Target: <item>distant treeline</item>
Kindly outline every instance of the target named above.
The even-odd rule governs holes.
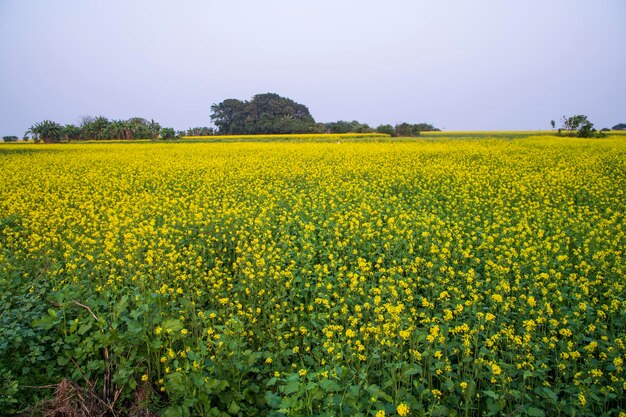
[[[187,136],[202,136],[214,134],[224,135],[302,133],[366,133],[375,132],[388,134],[394,136],[417,136],[422,131],[440,130],[427,123],[412,124],[402,123],[395,126],[387,124],[374,128],[365,123],[361,123],[357,121],[339,121],[327,123],[317,123],[311,115],[308,107],[274,93],[256,94],[250,101],[243,101],[236,99],[228,99],[211,106],[211,119],[217,129],[203,128],[195,128],[187,131]],[[205,133],[197,134],[198,130]]]
[[[53,121],[47,120],[34,124],[25,134],[26,139],[30,134],[35,142],[54,143],[62,141],[85,140],[105,140],[122,139],[120,140],[171,138],[175,137],[175,131],[171,128],[162,128],[158,122],[137,117],[126,120],[110,120],[103,116],[94,117],[83,116],[80,125],[69,124],[63,125]]]
[[[95,117],[83,116],[78,125],[72,124],[63,125],[50,120],[35,123],[24,135],[24,139],[32,137],[35,142],[54,143],[64,141],[87,140],[103,140],[168,139],[184,136],[277,134],[328,133],[336,134],[343,133],[382,133],[394,136],[417,136],[424,131],[439,131],[432,124],[424,123],[412,124],[407,122],[394,125],[386,124],[374,128],[365,123],[355,121],[339,121],[327,123],[317,123],[306,106],[274,93],[256,94],[250,101],[227,99],[211,106],[210,118],[215,127],[196,127],[177,132],[172,128],[162,128],[158,122],[138,117],[134,117],[127,120],[116,120],[101,116]],[[17,136],[7,136],[2,139],[8,142],[17,140]]]

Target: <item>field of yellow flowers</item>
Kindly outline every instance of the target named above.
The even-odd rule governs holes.
[[[618,139],[529,138],[451,139],[275,143],[182,143],[15,145],[0,147],[0,407],[10,414],[54,395],[54,385],[67,378],[98,397],[104,408],[121,416],[145,409],[162,416],[468,416],[491,415],[564,416],[625,416],[626,404],[626,194],[626,140]]]

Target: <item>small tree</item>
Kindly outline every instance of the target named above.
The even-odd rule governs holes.
[[[3,139],[4,142],[14,142],[18,140],[18,137],[16,136],[4,136]]]
[[[379,133],[387,134],[391,136],[393,136],[395,135],[395,131],[393,126],[389,124],[384,124],[386,125],[380,125],[376,128],[376,132]]]
[[[552,128],[552,129],[556,129],[555,128],[556,123],[555,120],[551,120],[551,123],[550,121]]]
[[[154,121],[152,118],[149,124],[148,123],[149,130],[151,134],[151,138],[154,140],[158,138],[161,130],[161,127],[159,123]]]
[[[163,139],[172,139],[176,138],[176,133],[174,129],[172,128],[162,128],[160,131],[160,138]]]

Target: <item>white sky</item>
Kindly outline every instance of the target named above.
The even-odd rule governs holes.
[[[551,119],[558,120],[563,115],[586,114],[598,129],[626,121],[626,1],[622,0],[473,0],[389,0],[245,1],[179,0],[175,1],[91,0],[0,0],[0,135],[21,135],[29,126],[44,119],[77,124],[81,115],[102,115],[112,118],[146,117],[178,130],[210,124],[210,106],[227,98],[249,99],[256,93],[275,92],[308,106],[316,121],[357,120],[375,126],[382,123],[427,122],[448,130],[477,129],[549,129]]]

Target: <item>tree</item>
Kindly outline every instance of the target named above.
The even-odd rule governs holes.
[[[18,140],[18,137],[16,136],[4,136],[3,139],[4,142],[13,142]]]
[[[426,123],[410,124],[405,122],[395,126],[395,135],[401,137],[406,137],[419,136],[421,132],[428,131],[437,131],[441,130],[436,128],[431,124]]]
[[[205,127],[193,127],[195,128],[191,128],[187,129],[187,130],[183,136],[210,136],[215,134],[215,130],[213,128]]]
[[[292,100],[272,93],[254,95],[251,101],[243,101],[236,99],[227,99],[211,106],[211,120],[217,126],[219,134],[269,134],[292,133],[307,133],[316,129],[315,122],[307,107]]]
[[[107,118],[103,116],[99,116],[95,118],[88,116],[82,116],[81,119],[81,138],[89,140],[90,139],[107,139],[107,135],[106,131],[109,126],[110,122]]]
[[[339,134],[346,133],[367,133],[375,131],[369,125],[365,123],[361,123],[355,120],[351,121],[352,122],[340,120],[336,122],[330,122],[325,124],[327,134],[328,133],[335,133]]]
[[[586,115],[575,115],[570,117],[562,116],[562,129],[566,130],[569,136],[574,136],[574,132],[577,132],[576,136],[585,138],[594,137],[596,136],[596,131]]]
[[[45,143],[59,143],[63,133],[63,126],[55,122],[49,120],[45,120],[35,124],[28,130],[36,137],[36,141],[41,140]]]
[[[389,136],[394,136],[395,134],[395,130],[393,126],[389,124],[384,124],[386,125],[380,125],[376,128],[376,132],[391,135]]]
[[[612,130],[626,130],[626,123],[620,123],[612,127]]]
[[[176,134],[174,129],[172,128],[162,128],[160,131],[160,138],[163,139],[172,139],[176,138]]]
[[[126,139],[148,139],[152,138],[152,130],[150,127],[150,122],[146,119],[139,117],[133,117],[126,121],[128,129],[130,129],[130,136]]]
[[[81,128],[75,125],[71,124],[67,124],[63,127],[63,131],[62,135],[65,139],[66,140],[70,141],[79,139],[81,135]]]
[[[160,124],[151,119],[150,123],[148,125],[149,131],[150,129],[151,138],[154,140],[158,138],[160,133],[161,128]]]
[[[243,134],[245,129],[244,126],[245,118],[247,114],[246,103],[237,99],[226,99],[220,103],[211,105],[212,114],[210,116],[211,120],[216,126],[220,134]]]
[[[551,123],[550,121],[552,128],[552,129],[556,129],[555,128],[556,123],[555,120],[551,120]]]

